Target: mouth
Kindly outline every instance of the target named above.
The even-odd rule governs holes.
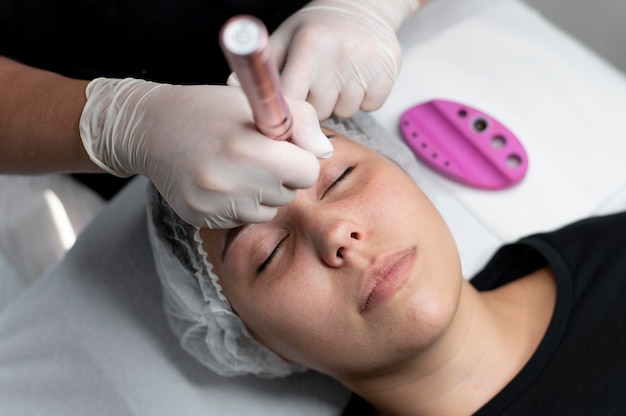
[[[379,258],[375,261],[365,274],[361,294],[359,298],[359,310],[360,314],[364,314],[375,306],[392,297],[404,284],[409,278],[417,253],[415,247],[408,249],[390,253]]]

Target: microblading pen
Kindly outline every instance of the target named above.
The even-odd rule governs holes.
[[[258,18],[248,15],[239,15],[231,18],[222,26],[220,33],[220,44],[227,61],[232,71],[236,73],[240,84],[251,106],[255,123],[259,131],[273,139],[280,140],[287,140],[291,138],[292,118],[280,88],[278,70],[271,58],[268,32],[264,24]]]

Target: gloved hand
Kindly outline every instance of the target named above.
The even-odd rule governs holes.
[[[249,104],[241,89],[227,86],[183,86],[162,84],[129,78],[125,79],[97,78],[86,89],[87,101],[80,120],[80,131],[84,146],[94,163],[114,175],[127,176],[137,173],[148,177],[179,216],[191,224],[212,228],[229,228],[244,223],[268,222],[275,216],[278,206],[290,203],[295,196],[295,190],[310,187],[316,182],[319,172],[319,163],[316,157],[331,157],[333,148],[322,132],[313,107],[304,101],[286,99],[294,118],[292,142],[271,140],[255,129]]]
[[[401,61],[401,50],[395,32],[402,22],[417,10],[420,4],[420,0],[314,0],[285,20],[270,37],[272,50],[278,65],[282,69],[281,82],[284,94],[293,98],[307,100],[317,109],[319,119],[325,119],[333,113],[341,117],[350,117],[360,108],[366,111],[373,111],[383,104],[390,92],[398,73]]]

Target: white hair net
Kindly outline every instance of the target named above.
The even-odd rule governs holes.
[[[259,342],[251,335],[239,317],[233,311],[221,288],[218,277],[213,271],[213,266],[208,262],[199,232],[199,228],[188,224],[178,217],[161,196],[154,186],[150,186],[148,210],[149,233],[157,270],[163,289],[165,311],[174,333],[180,338],[181,346],[195,358],[218,374],[225,376],[252,374],[264,377],[282,377],[297,371],[304,371],[304,367],[288,363]],[[358,117],[346,120],[330,119],[321,123],[326,127],[372,148],[391,157],[407,154],[404,147],[398,148],[399,141],[394,145],[385,132],[363,113],[359,113]]]

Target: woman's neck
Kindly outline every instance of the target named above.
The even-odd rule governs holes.
[[[553,313],[556,296],[555,280],[550,270],[545,268],[491,291],[479,292],[468,282],[464,282],[458,308],[452,323],[444,335],[418,357],[393,371],[369,380],[346,384],[362,397],[372,403],[381,415],[434,415],[438,416],[472,414],[482,407],[511,381],[528,361],[543,338]]]

